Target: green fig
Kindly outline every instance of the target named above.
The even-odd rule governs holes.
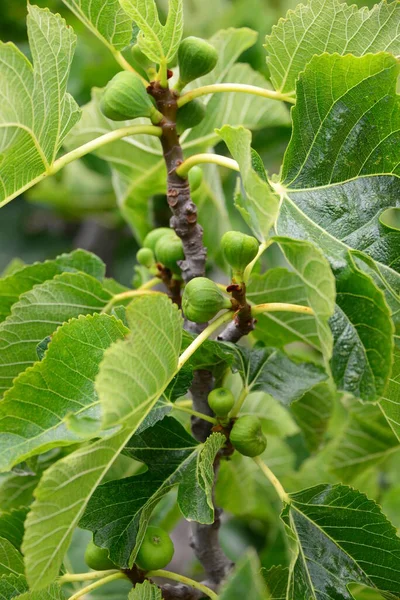
[[[191,36],[183,40],[180,45],[178,51],[178,63],[180,71],[179,80],[176,88],[180,90],[186,85],[192,81],[207,74],[213,70],[217,64],[218,58],[217,50],[213,46],[203,39]]]
[[[204,104],[199,100],[195,99],[179,108],[177,112],[176,126],[178,134],[182,134],[186,129],[192,128],[199,124],[204,118],[206,114],[206,109]]]
[[[101,548],[95,545],[93,541],[90,541],[86,548],[85,555],[85,561],[88,566],[92,569],[98,571],[113,569],[117,568],[115,564],[110,560],[107,548]]]
[[[190,169],[188,176],[189,183],[190,189],[192,193],[198,190],[201,185],[203,180],[203,172],[201,168],[197,166],[195,166]]]
[[[150,268],[155,262],[155,258],[153,252],[150,248],[148,248],[142,247],[144,248],[140,248],[136,255],[137,262],[141,265],[145,267]]]
[[[189,282],[185,287],[182,299],[182,307],[185,317],[191,321],[198,323],[204,323],[212,319],[219,312],[223,309],[228,309],[232,307],[230,300],[225,296],[214,282],[207,278],[203,277],[197,277]]]
[[[155,570],[164,568],[172,560],[174,553],[174,544],[166,531],[159,527],[149,526],[146,531],[144,538],[140,547],[135,561],[138,567],[145,571]]]
[[[261,423],[259,418],[253,415],[246,415],[239,418],[234,424],[230,434],[230,440],[232,444],[237,451],[245,456],[252,457],[258,456],[263,453],[267,446],[267,441],[265,436],[262,431]]]
[[[151,249],[155,254],[155,249],[156,245],[160,238],[166,235],[172,235],[175,233],[172,229],[165,227],[161,227],[155,229],[148,233],[143,242],[143,247]]]
[[[176,274],[180,274],[180,269],[177,263],[179,261],[184,260],[185,256],[181,239],[173,232],[171,234],[162,236],[157,242],[155,248],[155,255],[158,262],[159,262]]]
[[[126,71],[118,73],[107,85],[103,94],[100,105],[101,110],[106,117],[112,120],[117,121],[129,120],[139,117],[148,117],[155,121],[160,120],[157,115],[161,115],[154,106],[150,96],[149,96],[143,83],[138,74]]]
[[[240,279],[247,265],[257,256],[259,248],[259,244],[256,238],[237,231],[229,231],[224,234],[221,240],[221,247],[227,261],[232,268],[234,277]]]
[[[217,417],[226,417],[233,408],[235,404],[235,399],[232,392],[228,388],[220,387],[214,389],[209,393],[208,398],[208,403],[210,407],[213,411]]]

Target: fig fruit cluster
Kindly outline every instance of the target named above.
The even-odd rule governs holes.
[[[149,526],[146,531],[135,560],[135,564],[144,571],[156,570],[164,568],[172,560],[174,553],[174,545],[168,533],[162,528],[153,526]],[[90,541],[85,552],[85,562],[91,569],[99,571],[113,569],[119,569],[111,560],[107,549],[98,547],[93,541]]]
[[[157,228],[150,232],[144,239],[143,246],[138,252],[136,256],[138,262],[143,266],[150,268],[154,265],[156,261],[171,270],[174,275],[180,276],[180,270],[178,262],[185,258],[182,242],[172,229],[166,228]]]

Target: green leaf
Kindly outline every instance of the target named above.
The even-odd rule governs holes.
[[[14,385],[6,393],[0,405],[0,467],[2,471],[10,470],[12,466],[34,455],[43,453],[53,448],[81,441],[81,437],[67,427],[67,420],[72,414],[77,418],[86,418],[99,419],[100,408],[94,384],[105,350],[115,341],[123,338],[129,331],[121,322],[107,315],[88,315],[69,321],[55,332],[44,359],[25,371],[14,381]]]
[[[221,600],[241,600],[244,598],[248,598],[252,600],[266,600],[270,597],[265,587],[260,571],[260,567],[258,558],[254,551],[248,551],[246,555],[240,560],[233,573],[228,579],[221,591],[218,597]]]
[[[24,573],[24,568],[23,557],[13,545],[11,542],[4,538],[0,538],[0,576],[5,575],[14,574],[16,575]]]
[[[0,537],[7,540],[18,550],[20,549],[22,542],[24,531],[24,524],[28,510],[27,508],[18,508],[20,509],[15,509],[8,512],[2,511],[0,513]]]
[[[168,7],[169,7],[167,19],[164,27],[160,22],[156,5],[155,0],[119,0],[123,9],[131,18],[136,23],[140,30],[137,40],[139,47],[148,58],[156,63],[169,62],[173,59],[177,51],[182,37],[183,29],[183,0],[169,0]]]
[[[22,575],[15,575],[10,575],[0,577],[0,600],[11,600],[14,598],[20,597],[24,592],[28,591],[28,587],[27,583],[25,579]]]
[[[99,281],[84,273],[71,273],[65,272],[37,286],[21,296],[19,301],[13,305],[11,313],[0,325],[0,390],[4,392],[11,387],[16,376],[37,361],[37,344],[53,333],[55,329],[66,321],[82,314],[88,314],[101,311],[110,299],[111,294],[104,289]]]
[[[184,367],[194,370],[198,370],[207,369],[215,372],[232,364],[233,360],[233,356],[231,348],[227,345],[217,341],[207,340],[194,352]],[[181,353],[192,343],[196,336],[186,331],[183,331]]]
[[[283,237],[273,238],[278,244],[292,270],[302,280],[307,299],[307,304],[313,309],[316,327],[319,339],[319,348],[326,359],[330,358],[332,351],[332,336],[328,322],[334,311],[336,290],[335,289],[335,280],[327,260],[320,250],[311,243]]]
[[[340,484],[336,485],[322,484],[290,495],[290,503],[283,511],[283,519],[297,544],[297,552],[291,568],[287,599],[311,598],[317,600],[347,600],[351,598],[347,589],[348,584],[352,582],[363,584],[385,593],[385,597],[394,600],[400,594],[400,572],[398,568],[400,553],[400,539],[396,536],[396,531],[383,514],[377,504],[358,491]]]
[[[205,524],[212,524],[214,521],[214,508],[212,494],[215,475],[213,465],[218,451],[223,447],[226,442],[226,437],[219,433],[214,433],[208,437],[203,447],[198,454],[197,461],[192,461],[185,472],[178,491],[178,504],[186,520],[190,521],[194,521]]]
[[[277,184],[281,194],[282,206],[277,225],[277,232],[314,241],[329,259],[337,277],[338,307],[331,324],[337,342],[331,368],[339,386],[365,400],[376,402],[384,392],[390,376],[392,362],[393,330],[388,304],[393,293],[393,280],[399,280],[394,270],[399,253],[400,233],[386,228],[380,223],[380,215],[387,208],[396,204],[400,187],[396,172],[398,160],[394,151],[400,113],[396,85],[398,64],[388,53],[362,57],[329,55],[314,57],[298,81],[298,101],[293,113],[294,130],[283,165],[283,184]],[[361,254],[348,251],[350,247],[367,252],[378,263],[366,274],[366,264],[360,266]],[[322,92],[332,85],[333,93],[328,96]]]
[[[327,375],[324,369],[310,363],[296,363],[283,353],[269,348],[248,349],[241,346],[231,346],[235,357],[233,369],[239,372],[242,378],[243,384],[249,391],[261,391],[266,392],[286,406],[290,405],[293,401],[298,400],[309,390],[326,379]]]
[[[65,600],[65,596],[63,592],[59,586],[53,583],[48,589],[40,591],[35,591],[27,592],[18,597],[18,600]]]
[[[8,202],[46,175],[50,169],[67,134],[80,117],[80,111],[74,100],[66,91],[69,72],[76,41],[73,31],[60,16],[35,6],[28,5],[28,33],[33,62],[33,66],[13,43],[0,43],[0,77],[3,83],[3,94],[0,112],[2,171],[0,191],[0,206]]]
[[[266,345],[281,348],[292,342],[303,342],[318,351],[322,351],[314,315],[305,314],[281,311],[283,312],[267,313],[257,315],[257,325],[254,334],[257,338],[263,341]],[[250,301],[255,304],[282,302],[309,306],[307,287],[299,275],[282,267],[276,267],[270,269],[262,275],[253,274],[247,289],[247,296]]]
[[[279,212],[279,199],[265,180],[261,178],[252,167],[251,150],[251,133],[242,126],[237,127],[233,127],[226,125],[217,132],[227,145],[230,152],[239,165],[243,185],[246,193],[246,197],[242,199],[241,205],[238,207],[244,219],[259,240],[265,240],[268,236],[271,229],[274,225]]]
[[[92,530],[96,545],[108,548],[112,561],[125,568],[134,561],[153,511],[158,502],[176,485],[180,483],[190,465],[194,463],[195,467],[201,447],[174,418],[167,417],[152,427],[134,435],[128,442],[123,453],[147,465],[148,469],[145,473],[123,479],[108,482],[100,486],[93,495],[79,526]]]
[[[322,383],[307,392],[298,400],[291,405],[290,411],[299,427],[303,432],[306,445],[311,452],[318,450],[326,432],[332,413],[334,401],[334,395],[330,383]]]
[[[89,2],[86,0],[63,0],[64,4],[110,49],[121,50],[130,44],[132,37],[132,23],[130,18],[125,14],[120,5],[118,0],[93,0]]]
[[[37,475],[24,475],[12,473],[0,475],[0,505],[4,511],[9,511],[15,509],[19,509],[25,506],[29,506],[33,499],[33,492],[39,480]]]
[[[299,4],[295,10],[289,11],[285,19],[281,19],[266,38],[267,62],[275,89],[285,93],[294,93],[296,80],[299,74],[303,71],[314,55],[319,55],[325,52],[329,53],[350,54],[361,56],[367,53],[376,53],[383,50],[398,55],[400,51],[400,35],[398,29],[398,23],[400,16],[400,8],[397,2],[388,3],[380,2],[370,10],[366,7],[358,8],[354,5],[350,6],[337,0],[310,0],[306,6]]]
[[[83,514],[92,495],[128,441],[147,416],[176,371],[181,340],[182,317],[176,308],[164,294],[139,298],[130,312],[130,316],[135,315],[136,325],[140,323],[148,331],[147,348],[143,348],[142,335],[131,335],[124,344],[117,342],[111,348],[118,348],[119,353],[107,352],[102,363],[97,381],[97,389],[102,407],[110,410],[113,397],[118,408],[118,413],[109,412],[119,419],[124,409],[125,427],[113,436],[83,447],[52,465],[45,473],[35,492],[36,499],[26,521],[26,531],[23,546],[28,580],[32,589],[41,589],[53,581],[57,576],[73,532]],[[143,358],[148,351],[149,364],[156,364],[162,375],[156,380],[148,369],[143,369]],[[103,373],[111,372],[112,367],[116,375],[111,390]],[[120,368],[130,356],[128,382],[126,379],[127,371],[122,378]],[[153,324],[158,325],[157,319],[161,319],[163,328],[152,330]],[[165,332],[169,333],[169,341],[165,343]],[[143,392],[148,387],[150,398]],[[139,361],[131,360],[136,356],[142,357]],[[152,348],[148,345],[151,338]],[[119,354],[119,366],[116,361]],[[172,356],[176,357],[173,364]]]
[[[160,391],[165,389],[176,373],[182,338],[182,315],[164,294],[156,294],[135,299],[126,309],[126,317],[131,333],[128,339],[116,343],[106,351],[96,381],[96,389],[100,397],[104,424],[108,427],[120,423],[133,415],[137,409],[142,407],[143,403],[154,404],[160,395]]]
[[[105,267],[103,262],[99,258],[92,254],[83,250],[76,250],[69,254],[64,254],[53,260],[49,260],[42,263],[36,263],[32,265],[23,266],[14,273],[12,273],[0,280],[0,321],[3,321],[9,314],[13,304],[18,301],[20,295],[32,289],[34,286],[44,282],[65,271],[82,271],[99,279],[103,279],[105,272]]]
[[[348,421],[340,436],[335,440],[333,453],[331,457],[330,467],[342,482],[351,482],[363,471],[379,463],[399,448],[399,442],[379,408],[375,406],[360,406],[356,405],[350,413]]]
[[[140,584],[136,584],[133,590],[129,593],[128,600],[162,600],[161,589],[157,586],[152,584],[147,580]]]
[[[274,566],[267,571],[263,568],[263,575],[267,585],[270,595],[271,600],[287,600],[287,589],[289,577],[289,569],[283,567],[279,565],[280,566]]]

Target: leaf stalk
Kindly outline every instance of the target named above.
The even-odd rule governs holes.
[[[170,579],[189,586],[202,592],[212,600],[218,600],[218,595],[212,590],[208,587],[201,583],[189,578],[179,574],[164,570],[161,569],[148,572],[147,575],[149,577],[160,577]]]
[[[248,93],[266,98],[295,104],[295,98],[291,96],[282,93],[252,85],[235,83],[219,83],[203,86],[189,91],[182,95],[178,100],[178,107],[184,106],[184,105],[201,96],[217,93],[226,92],[235,92]]]

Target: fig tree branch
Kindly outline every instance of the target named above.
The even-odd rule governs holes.
[[[287,103],[295,104],[295,98],[292,96],[271,90],[252,85],[236,83],[220,83],[218,84],[212,84],[194,89],[187,92],[180,97],[178,101],[178,107],[184,106],[184,105],[201,96],[217,93],[226,92],[238,92],[251,94],[275,100],[289,102]]]

